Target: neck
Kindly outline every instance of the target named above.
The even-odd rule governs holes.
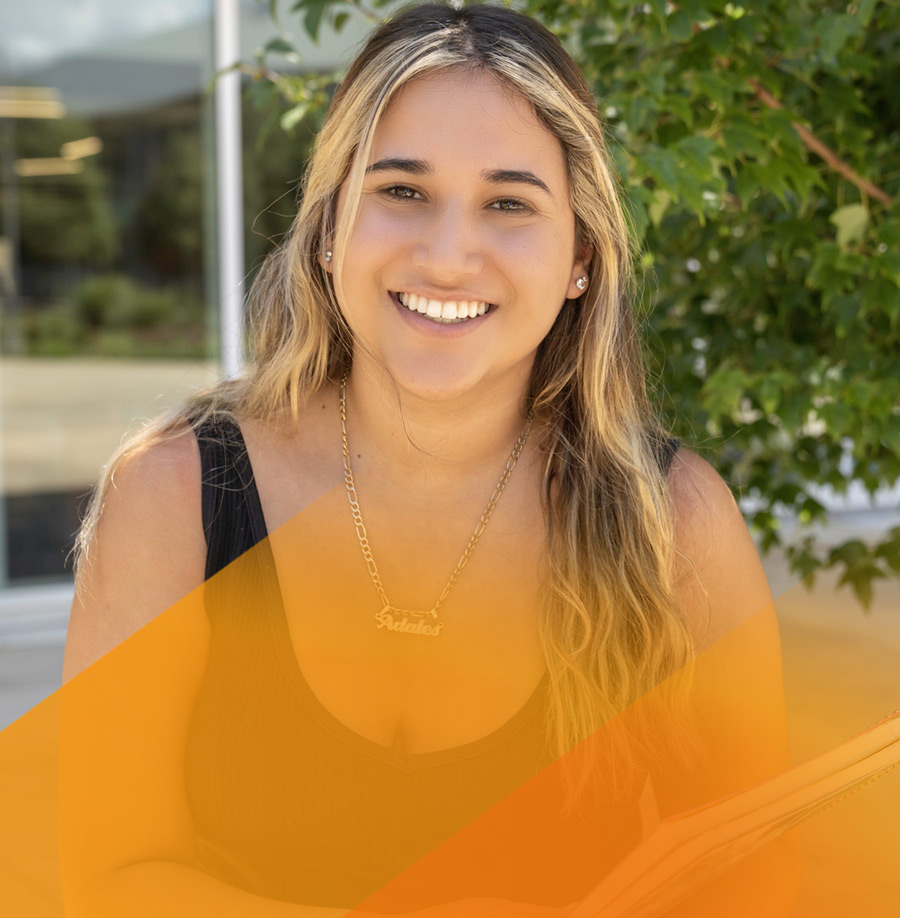
[[[390,472],[390,478],[436,483],[459,480],[460,475],[488,466],[500,468],[520,433],[525,422],[524,401],[526,380],[518,387],[484,385],[458,396],[436,399],[400,388],[380,369],[373,370],[355,365],[348,381],[346,391],[348,441],[354,467],[375,465]]]

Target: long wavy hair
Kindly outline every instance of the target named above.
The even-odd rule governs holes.
[[[298,416],[299,406],[326,384],[337,382],[351,366],[354,345],[321,260],[325,248],[343,252],[357,212],[364,173],[378,123],[400,89],[414,78],[450,67],[487,73],[528,100],[538,120],[558,138],[565,155],[578,243],[591,247],[590,286],[580,298],[568,302],[538,350],[527,395],[529,405],[547,421],[543,486],[548,574],[540,630],[550,677],[549,736],[556,751],[563,754],[681,666],[692,655],[688,633],[673,595],[673,521],[658,455],[662,435],[646,393],[646,375],[633,314],[632,254],[628,231],[595,102],[581,72],[551,32],[533,20],[502,7],[427,5],[407,9],[373,32],[335,94],[302,185],[302,202],[290,233],[263,265],[248,300],[252,358],[247,375],[202,391],[148,427],[114,457],[104,473],[78,541],[78,558],[86,561],[109,481],[123,458],[155,441],[184,431],[187,420],[196,425],[214,413],[269,421]],[[347,185],[347,218],[333,226],[337,195]]]

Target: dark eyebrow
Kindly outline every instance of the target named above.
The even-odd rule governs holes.
[[[525,170],[490,170],[482,173],[482,177],[485,181],[496,184],[512,183],[527,184],[537,188],[543,191],[553,199],[553,195],[548,186],[532,172]]]
[[[369,165],[366,169],[366,174],[391,171],[398,171],[413,175],[424,175],[433,172],[431,167],[426,161],[400,158],[387,158]]]
[[[532,172],[525,170],[498,169],[482,171],[482,179],[492,184],[528,184],[541,190],[553,199],[553,195],[548,186]],[[366,167],[366,174],[393,171],[403,172],[412,175],[427,175],[433,172],[432,166],[427,161],[394,157],[380,160]]]

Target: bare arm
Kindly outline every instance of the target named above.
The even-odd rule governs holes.
[[[195,437],[189,430],[175,439],[152,446],[125,461],[110,483],[97,536],[88,560],[80,571],[66,641],[63,681],[69,680],[203,583],[206,547],[200,516],[200,459]]]
[[[663,817],[770,778],[788,766],[781,668],[780,642],[774,605],[760,560],[739,510],[726,484],[707,462],[689,451],[679,450],[668,478],[676,516],[676,545],[680,555],[677,566],[676,595],[691,630],[698,655],[692,668],[694,721],[699,730],[700,746],[686,773],[675,780],[660,780],[658,792]],[[799,873],[796,852],[789,841],[779,841],[746,860],[706,891],[669,914],[674,918],[712,914],[780,916],[789,913]]]
[[[727,485],[705,460],[686,450],[678,451],[669,478],[676,516],[676,597],[688,623],[698,656],[694,676],[700,680],[695,693],[705,731],[721,748],[723,739],[728,741],[730,776],[736,787],[721,787],[722,794],[778,772],[788,765],[779,634],[773,599],[757,552],[738,507]],[[751,754],[739,751],[742,747],[751,750]]]
[[[199,453],[194,435],[188,432],[129,459],[119,471],[108,495],[94,549],[78,583],[67,642],[61,710],[60,829],[66,914],[79,918],[199,915],[316,918],[345,914],[342,910],[294,905],[254,896],[210,877],[197,868],[193,826],[184,784],[184,756],[194,704],[203,679],[210,632],[201,598],[206,548],[201,522]]]

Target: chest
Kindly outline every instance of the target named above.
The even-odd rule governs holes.
[[[540,539],[512,538],[509,519],[483,534],[461,568],[459,563],[466,549],[466,532],[459,526],[431,524],[373,528],[369,564],[362,550],[343,489],[335,488],[270,535],[291,650],[303,678],[316,699],[341,723],[373,743],[412,754],[463,745],[498,729],[521,709],[536,689],[546,668],[539,638]],[[380,617],[386,599],[396,610],[412,610],[405,620],[429,622],[434,634],[391,630]],[[434,618],[415,615],[431,609],[444,595]],[[444,590],[455,572],[450,591]],[[389,614],[399,622],[400,611]]]
[[[435,488],[417,478],[415,488],[401,481],[390,492],[382,480],[356,475],[365,523],[358,527],[349,502],[341,463],[330,434],[310,419],[303,429],[309,434],[300,447],[274,444],[264,430],[249,425],[245,432],[269,539],[286,626],[285,639],[305,686],[329,713],[357,734],[384,747],[405,752],[422,752],[462,745],[489,733],[513,717],[533,694],[546,669],[538,628],[544,547],[544,529],[537,476],[522,462],[483,526],[480,521],[495,482],[487,478],[476,485],[462,472],[456,487]],[[375,619],[385,606],[422,612],[438,607],[436,617],[421,620],[440,625],[437,636],[389,630]]]

